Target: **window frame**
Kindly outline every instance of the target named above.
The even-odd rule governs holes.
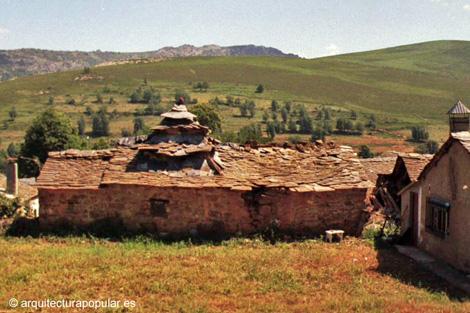
[[[425,225],[428,232],[433,234],[439,237],[444,238],[450,235],[450,213],[451,207],[449,202],[434,198],[428,196],[426,203],[426,218]]]

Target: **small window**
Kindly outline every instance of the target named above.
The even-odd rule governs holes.
[[[70,201],[69,200],[67,207],[67,213],[74,213],[75,211],[75,203]]]
[[[159,217],[167,218],[168,217],[167,212],[167,205],[169,201],[168,200],[156,199],[151,199],[150,202],[150,212],[152,216]]]
[[[450,203],[432,198],[427,198],[426,215],[426,226],[427,230],[439,236],[444,237],[449,234],[450,207]]]

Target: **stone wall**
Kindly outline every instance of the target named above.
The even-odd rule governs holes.
[[[226,188],[216,188],[152,187],[128,185],[113,185],[106,188],[87,190],[39,189],[41,211],[40,222],[42,229],[49,230],[63,226],[83,229],[91,227],[94,223],[105,220],[121,223],[124,228],[133,231],[147,231],[162,234],[188,235],[196,233],[202,235],[231,234],[249,234],[264,231],[273,220],[278,220],[280,229],[285,233],[306,234],[320,234],[329,229],[343,229],[349,234],[356,235],[362,215],[367,189],[349,189],[320,192],[292,192],[283,188],[257,189],[250,191],[231,190]]]

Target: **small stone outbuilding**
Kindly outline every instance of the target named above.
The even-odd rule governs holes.
[[[249,234],[264,231],[274,220],[283,232],[297,234],[319,234],[331,228],[343,229],[349,234],[358,234],[367,191],[370,184],[359,161],[351,148],[346,146],[300,145],[288,147],[223,144],[209,137],[209,129],[199,124],[184,105],[175,105],[171,111],[163,114],[164,119],[160,125],[154,127],[150,135],[121,139],[117,148],[108,150],[90,151],[70,150],[50,153],[37,181],[41,211],[39,220],[42,228],[50,230],[59,227],[67,227],[75,229],[87,229],[100,222],[107,221],[123,227],[128,230],[178,235]]]

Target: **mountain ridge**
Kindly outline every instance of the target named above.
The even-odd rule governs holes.
[[[293,58],[299,58],[299,56],[291,53],[285,53],[278,49],[271,47],[252,45],[220,46],[218,45],[206,45],[199,47],[187,44],[177,47],[168,46],[154,51],[138,52],[118,52],[95,50],[97,51],[63,51],[28,48],[9,50],[0,50],[0,81],[6,81],[17,77],[63,71],[99,65],[103,63],[125,61],[135,59],[161,58],[199,56],[269,56]]]

